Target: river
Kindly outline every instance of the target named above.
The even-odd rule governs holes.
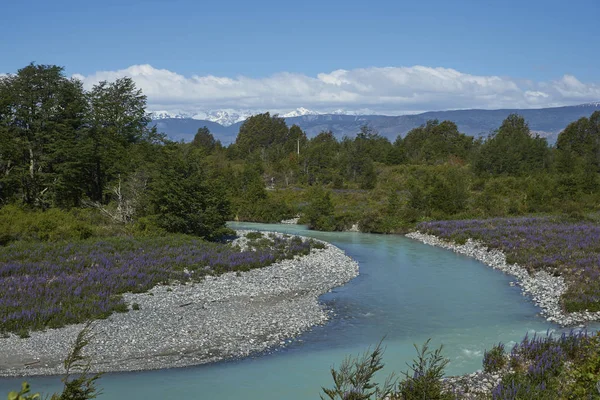
[[[379,375],[383,380],[385,373],[405,371],[416,354],[413,344],[419,345],[431,337],[433,346],[444,345],[443,354],[451,360],[446,374],[462,374],[480,369],[484,350],[500,341],[509,344],[519,340],[528,332],[544,333],[557,327],[538,316],[539,309],[522,295],[519,288],[509,285],[511,278],[472,259],[396,235],[379,235],[347,232],[335,233],[310,231],[301,226],[242,223],[233,223],[232,228],[268,230],[305,235],[328,241],[343,249],[360,264],[360,275],[351,282],[323,296],[321,300],[334,314],[327,325],[316,327],[290,342],[286,346],[267,353],[244,359],[181,369],[106,374],[97,382],[104,392],[99,398],[106,400],[136,399],[157,400],[176,398],[200,399],[293,400],[318,399],[321,386],[331,386],[330,367],[341,363],[344,357],[361,353],[384,337],[386,369]],[[34,390],[47,393],[60,390],[59,377],[33,377],[28,380]],[[8,391],[18,389],[23,378],[0,378],[0,397],[5,396]]]

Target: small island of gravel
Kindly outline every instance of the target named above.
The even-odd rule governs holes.
[[[358,264],[337,247],[321,241],[321,246],[313,246],[309,254],[282,260],[268,266],[243,272],[227,272],[217,276],[206,276],[201,281],[170,285],[157,285],[145,293],[124,293],[125,303],[135,306],[129,312],[112,314],[109,318],[93,322],[95,337],[85,350],[93,358],[92,371],[127,371],[189,366],[244,356],[286,344],[287,340],[316,325],[324,323],[328,318],[328,311],[317,301],[320,295],[347,282],[358,275]],[[63,373],[62,361],[68,353],[83,324],[74,324],[62,328],[31,332],[28,339],[12,334],[0,339],[0,376],[56,374]],[[247,241],[244,230],[234,244],[243,249]],[[270,237],[283,237],[278,233],[269,233]]]

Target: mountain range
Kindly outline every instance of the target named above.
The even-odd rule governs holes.
[[[522,115],[527,121],[532,132],[547,138],[552,145],[561,131],[570,123],[582,117],[588,117],[595,111],[600,111],[600,102],[570,106],[535,109],[511,109],[489,110],[477,109],[423,112],[419,114],[393,116],[379,115],[362,115],[341,110],[326,114],[321,114],[302,108],[281,115],[289,126],[295,124],[301,127],[310,138],[321,132],[330,130],[339,138],[356,135],[362,126],[367,125],[392,141],[399,135],[403,136],[412,129],[424,124],[429,120],[437,119],[441,121],[448,120],[455,122],[461,132],[477,137],[486,136],[499,127],[504,119],[510,114],[515,113]],[[160,111],[152,113],[153,122],[159,131],[164,133],[173,140],[191,141],[199,128],[206,126],[217,139],[226,144],[234,142],[242,122],[255,113],[248,110],[219,110],[213,111],[183,114],[174,114]]]

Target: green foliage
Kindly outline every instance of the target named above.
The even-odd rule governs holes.
[[[28,395],[30,391],[30,386],[27,382],[23,382],[21,388],[22,389],[18,392],[13,391],[9,392],[8,396],[8,400],[37,400],[41,398],[39,393]]]
[[[335,168],[339,161],[340,156],[339,152],[340,146],[336,139],[331,131],[325,131],[320,133],[309,141],[307,150],[303,153],[302,161],[306,184],[327,184],[333,181],[335,175],[337,175]]]
[[[64,384],[62,393],[56,393],[51,396],[51,400],[87,400],[95,398],[102,393],[95,386],[97,380],[101,377],[101,373],[90,375],[90,357],[83,355],[83,351],[93,337],[91,330],[91,323],[88,322],[79,333],[76,339],[72,349],[64,361],[64,365],[66,372],[65,376],[61,380]],[[8,400],[37,400],[42,398],[39,393],[29,395],[30,390],[30,386],[27,382],[23,382],[20,392],[11,391],[8,395]]]
[[[417,169],[413,175],[411,175],[407,181],[407,188],[409,192],[409,206],[427,216],[439,217],[452,215],[461,212],[466,208],[469,195],[469,172],[461,168],[447,166],[443,166],[432,169]]]
[[[149,139],[147,126],[150,121],[145,111],[146,98],[131,78],[120,78],[113,82],[103,81],[94,86],[88,96],[90,104],[89,129],[86,133],[86,137],[81,149],[87,161],[86,169],[90,171],[89,180],[90,186],[87,192],[91,199],[98,202],[108,202],[107,189],[120,175],[130,171],[132,159],[129,153],[134,145]]]
[[[564,379],[560,379],[563,386],[561,391],[568,394],[565,398],[574,400],[579,399],[600,399],[600,333],[596,333],[596,335],[584,342],[583,347],[580,351],[579,359],[572,364],[565,374]]]
[[[556,146],[560,155],[558,168],[562,170],[566,170],[570,169],[573,159],[579,159],[592,166],[595,172],[600,172],[600,111],[596,111],[589,118],[582,118],[577,121],[570,124],[559,134]]]
[[[272,159],[282,155],[285,146],[288,139],[289,131],[284,119],[274,115],[272,116],[268,113],[254,115],[249,118],[241,125],[235,144],[237,150],[243,158],[254,152],[259,152],[263,161],[268,158]]]
[[[504,120],[500,128],[481,145],[473,163],[473,169],[476,174],[506,175],[519,176],[542,171],[548,168],[549,160],[549,151],[546,140],[537,136],[533,137],[527,124],[521,115],[512,114]]]
[[[216,141],[214,137],[206,126],[198,129],[190,146],[203,149],[206,153],[210,153],[218,146],[220,146],[220,142]]]
[[[441,355],[443,346],[431,351],[429,348],[430,338],[419,348],[415,345],[417,353],[417,357],[409,367],[409,371],[403,372],[405,377],[399,385],[399,392],[404,400],[422,400],[424,399],[433,400],[454,399],[453,395],[442,390],[442,386],[441,379],[443,378],[445,368],[450,361]]]
[[[102,218],[92,215],[96,212],[72,211],[68,212],[55,208],[44,211],[27,211],[23,208],[12,205],[8,205],[0,208],[0,245],[5,245],[11,242],[21,240],[55,241],[64,240],[75,240],[84,239],[96,236],[103,236],[113,232],[113,228],[102,223]]]
[[[277,222],[290,217],[294,214],[293,210],[284,202],[273,196],[267,191],[259,169],[252,166],[247,166],[242,172],[236,175],[233,185],[230,186],[230,195],[232,206],[232,210],[236,220],[269,223]]]
[[[362,217],[358,222],[359,229],[361,232],[376,233],[388,233],[387,227],[385,223],[385,217],[382,213],[377,210],[373,210],[369,212],[365,212]]]
[[[177,144],[168,144],[163,147],[164,154],[158,163],[156,172],[150,184],[149,193],[149,212],[158,226],[168,232],[189,234],[209,239],[216,239],[226,233],[225,222],[230,213],[230,206],[226,193],[224,180],[209,176],[206,165],[193,152],[183,153]]]
[[[319,187],[315,187],[311,189],[309,196],[311,200],[309,204],[303,209],[303,218],[309,225],[310,229],[323,230],[335,230],[336,224],[334,214],[334,206],[329,192]]]
[[[101,373],[90,375],[90,357],[83,354],[83,350],[89,343],[93,336],[90,328],[92,324],[88,322],[85,326],[79,333],[74,344],[73,348],[70,353],[64,361],[64,366],[66,373],[62,380],[64,385],[63,392],[52,396],[51,400],[84,400],[96,398],[101,392],[95,386],[96,381],[101,377]]]
[[[82,156],[73,145],[78,139],[84,127],[87,107],[81,82],[65,78],[63,68],[52,65],[37,65],[33,63],[21,69],[14,75],[0,77],[0,146],[3,150],[0,161],[0,203],[17,200],[31,206],[45,208],[52,205],[54,201],[61,203],[76,203],[82,176],[79,169]]]
[[[263,236],[264,235],[260,232],[256,231],[257,232],[250,232],[246,234],[246,238],[250,239],[248,240],[253,240],[262,238]]]
[[[373,381],[374,375],[384,367],[383,360],[384,349],[381,348],[381,341],[371,353],[368,349],[362,356],[354,358],[349,357],[344,359],[338,370],[332,368],[331,373],[334,383],[334,389],[321,388],[327,397],[321,395],[321,399],[340,400],[382,400],[386,399],[391,395],[396,380],[393,374],[388,377],[382,386]]]
[[[500,343],[500,344],[493,346],[491,350],[484,352],[483,367],[484,372],[489,373],[493,373],[497,372],[501,370],[506,366],[507,362],[504,345]]]
[[[409,131],[404,139],[397,144],[402,147],[405,156],[411,163],[439,164],[453,159],[465,161],[470,157],[470,152],[474,145],[473,138],[460,133],[455,123],[450,121],[444,121],[440,123],[438,120],[427,121],[427,124]],[[401,160],[401,156],[395,156]]]

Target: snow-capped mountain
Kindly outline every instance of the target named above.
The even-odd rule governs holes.
[[[290,118],[302,116],[307,115],[319,115],[323,113],[321,113],[307,109],[303,107],[301,107],[286,113],[281,114],[280,116],[284,118]]]
[[[339,138],[356,135],[361,129],[366,124],[393,142],[399,135],[404,135],[412,129],[422,125],[431,120],[449,120],[455,122],[463,133],[477,137],[486,136],[499,127],[507,116],[514,113],[521,114],[528,122],[533,133],[547,138],[549,143],[554,143],[559,133],[570,123],[582,117],[589,117],[594,111],[600,111],[600,101],[587,104],[540,109],[460,110],[438,111],[400,115],[382,115],[368,109],[354,110],[350,112],[345,110],[321,110],[317,112],[303,108],[292,110],[287,109],[269,110],[272,115],[277,114],[285,118],[288,126],[295,124],[305,131],[308,137],[313,137],[323,131],[331,131]],[[243,120],[252,115],[267,111],[226,109],[203,112],[154,112],[154,118],[157,129],[175,140],[191,141],[199,128],[207,126],[213,135],[224,144],[234,143]]]
[[[206,120],[217,123],[223,126],[230,126],[238,122],[243,121],[253,115],[260,113],[259,111],[243,110],[223,109],[225,110],[218,110],[200,111],[193,114],[191,118],[198,120]]]
[[[168,112],[170,111],[154,111],[150,113],[153,120],[174,119],[187,119],[204,120],[214,122],[226,127],[230,126],[245,120],[251,116],[261,113],[266,112],[265,110],[246,110],[223,109],[219,110],[197,111],[198,110],[184,112],[178,111]],[[317,115],[326,114],[300,107],[294,110],[288,111],[271,111],[271,114],[279,114],[280,117],[289,118],[299,117],[309,115]],[[357,113],[351,112],[347,112],[343,110],[336,110],[333,114],[340,115],[354,115]]]
[[[600,107],[600,102],[591,102],[589,103],[579,105],[582,107]]]
[[[181,112],[157,111],[150,112],[151,117],[153,120],[174,119],[190,119],[211,121],[227,127],[244,120],[253,115],[259,113],[259,111],[239,110],[225,109],[227,110],[213,110],[203,111]]]
[[[191,115],[184,113],[178,113],[161,110],[162,111],[151,111],[150,114],[152,120],[171,119],[175,118],[176,119],[191,118]]]

